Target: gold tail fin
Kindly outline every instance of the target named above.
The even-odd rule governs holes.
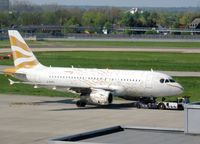
[[[17,69],[20,68],[31,68],[35,66],[40,64],[36,57],[34,55],[31,50],[26,43],[18,31],[14,30],[10,30],[8,31],[11,47],[11,48],[13,56],[14,64]]]

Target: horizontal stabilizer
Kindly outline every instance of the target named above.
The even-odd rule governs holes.
[[[18,81],[14,81],[10,79],[8,79],[10,83],[10,85],[17,84],[28,84],[35,85],[35,83],[29,82],[24,82]]]
[[[10,83],[10,85],[13,85],[15,82],[13,80],[9,79],[8,79]]]

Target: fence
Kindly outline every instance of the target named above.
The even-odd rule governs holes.
[[[133,39],[152,39],[157,40],[155,39],[167,40],[171,39],[180,40],[193,40],[197,41],[200,40],[200,35],[182,35],[166,34],[168,35],[160,34],[130,34],[132,35],[126,34],[106,34],[108,35],[102,34],[88,34],[78,33],[80,34],[72,33],[68,33],[64,35],[65,34],[57,33],[30,33],[21,31],[21,34],[26,38],[31,39],[31,38],[39,40],[52,39],[61,39],[65,40],[76,39],[100,39],[104,40],[119,39],[128,39],[126,40]],[[7,30],[0,30],[0,40],[8,39],[8,37]]]

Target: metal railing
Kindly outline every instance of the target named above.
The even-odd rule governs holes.
[[[22,26],[18,28],[15,28],[20,31],[25,38],[34,37],[39,40],[51,38],[56,39],[183,39],[196,40],[200,40],[200,29],[195,29],[197,30],[191,29],[159,29],[159,34],[124,34],[123,32],[114,34],[101,34],[103,33],[98,34],[94,34],[76,33],[68,33],[63,29],[67,28],[63,26]],[[119,28],[114,30],[119,31],[131,30],[135,32],[136,31],[148,31],[153,30],[158,31],[158,29],[154,28],[149,28],[136,27],[132,28]],[[8,28],[6,29],[0,29],[0,40],[7,39],[8,37],[7,32]],[[79,27],[75,26],[77,27],[70,27],[73,28],[77,28],[82,30],[92,28],[90,27]],[[178,35],[174,34],[175,33],[179,33]],[[186,33],[186,35],[182,34],[181,33]]]

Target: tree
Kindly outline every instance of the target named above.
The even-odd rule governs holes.
[[[82,17],[82,25],[85,26],[94,26],[95,20],[95,14],[94,13],[90,11],[86,11],[86,13],[85,11]]]
[[[76,17],[73,17],[69,18],[69,19],[65,21],[64,26],[65,27],[64,30],[64,34],[69,33],[76,33],[80,31],[77,29],[79,25],[78,21]]]
[[[57,18],[57,23],[60,25],[64,25],[64,23],[69,17],[70,19],[70,12],[69,14],[68,10],[59,10],[55,12],[55,14]]]
[[[54,25],[58,24],[58,20],[59,21],[55,13],[53,12],[46,12],[42,13],[42,14],[41,18],[42,16],[41,24],[48,25]]]
[[[31,15],[25,12],[22,12],[19,16],[19,23],[22,25],[31,25],[32,17],[30,16]]]
[[[186,12],[188,13],[184,13],[180,16],[179,20],[179,24],[184,25],[182,26],[187,27],[191,22],[193,18],[193,14],[191,13]]]
[[[133,14],[129,13],[125,13],[122,18],[120,23],[125,26],[132,27],[134,27],[136,23],[136,20]]]
[[[9,15],[7,13],[3,12],[1,12],[0,15],[0,26],[1,28],[9,26]]]
[[[101,32],[104,25],[106,21],[105,19],[105,15],[99,12],[93,11],[87,11],[83,14],[82,21],[82,25],[89,28],[88,30],[87,28],[87,31],[94,32]]]

